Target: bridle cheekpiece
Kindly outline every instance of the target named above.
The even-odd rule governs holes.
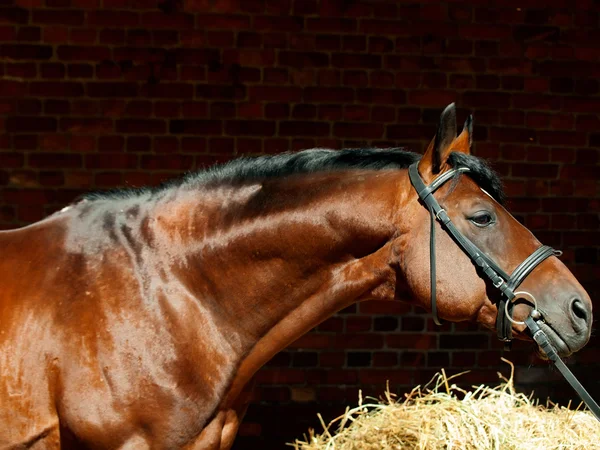
[[[522,298],[529,300],[526,295],[518,297],[516,290],[523,281],[538,265],[551,256],[558,256],[562,253],[544,244],[536,250],[527,258],[509,275],[471,241],[461,233],[433,195],[433,193],[456,175],[470,172],[469,167],[461,167],[453,168],[441,174],[428,187],[423,181],[418,171],[418,161],[409,166],[409,174],[410,180],[420,199],[430,212],[430,269],[431,299],[433,319],[437,326],[441,324],[438,316],[436,296],[436,242],[435,235],[436,231],[435,220],[439,221],[445,229],[470,258],[476,266],[502,294],[497,306],[498,311],[496,323],[498,338],[509,346],[512,340],[512,311],[515,299]]]

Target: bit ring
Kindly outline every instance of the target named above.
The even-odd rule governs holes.
[[[534,296],[528,292],[524,291],[519,291],[514,293],[515,297],[509,302],[505,302],[505,310],[506,318],[512,323],[516,325],[525,325],[525,321],[516,321],[511,317],[509,313],[508,308],[509,303],[512,303],[519,298],[523,298],[532,302],[534,306],[533,311],[537,311],[537,302]]]

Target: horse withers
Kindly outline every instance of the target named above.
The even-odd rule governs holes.
[[[500,180],[481,160],[471,156],[471,120],[457,137],[454,104],[445,109],[436,135],[423,156],[397,149],[314,150],[237,160],[153,189],[129,189],[90,195],[42,221],[23,228],[0,233],[0,280],[0,448],[87,448],[110,449],[149,448],[230,449],[246,408],[252,375],[276,353],[334,313],[355,302],[369,300],[407,301],[431,309],[432,284],[436,289],[436,315],[447,321],[474,321],[494,329],[499,302],[497,290],[451,236],[440,229],[434,242],[437,262],[434,283],[430,283],[430,214],[410,182],[408,169],[413,163],[425,186],[452,170],[462,168],[433,194],[458,231],[506,273],[510,273],[541,246],[534,236],[503,208]],[[545,320],[544,329],[562,356],[580,350],[589,339],[592,317],[590,297],[565,266],[552,255],[532,268],[518,288],[533,295]],[[517,301],[511,313],[517,323],[533,310],[529,302]],[[511,322],[511,332],[518,338],[529,339],[523,325]]]

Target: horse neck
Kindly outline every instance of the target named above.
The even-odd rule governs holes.
[[[399,191],[400,171],[352,171],[324,174],[306,175],[247,184],[242,186],[198,187],[195,192],[184,195],[180,202],[172,201],[158,209],[155,221],[172,242],[164,248],[182,253],[187,269],[179,272],[179,280],[201,303],[210,303],[212,310],[234,322],[233,330],[239,333],[247,363],[247,372],[252,372],[266,362],[270,357],[316,325],[347,305],[370,296],[393,297],[395,275],[389,265],[390,257],[389,245],[396,230],[394,216],[402,197]]]

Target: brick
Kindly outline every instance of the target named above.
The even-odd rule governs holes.
[[[28,155],[28,163],[30,167],[37,168],[43,168],[45,169],[52,168],[56,169],[61,168],[80,168],[82,164],[82,159],[81,155],[70,153],[32,153]]]
[[[531,142],[535,142],[537,138],[534,130],[523,128],[509,128],[505,127],[501,128],[492,127],[490,130],[490,139],[494,141],[503,142],[522,142],[526,143]]]
[[[19,7],[2,7],[0,10],[0,23],[17,24],[26,24],[29,22],[30,14],[29,10],[27,8]],[[3,5],[7,3],[5,2]]]
[[[180,114],[180,104],[177,102],[156,102],[154,105],[154,115],[157,117],[178,117]]]
[[[530,94],[513,95],[513,106],[517,108],[541,110],[556,110],[560,109],[561,102],[561,98],[552,95]]]
[[[452,91],[435,90],[431,89],[422,91],[418,90],[409,92],[408,103],[410,104],[422,106],[435,106],[444,107],[450,103],[456,101],[457,97],[456,93]]]
[[[384,126],[379,124],[346,123],[336,123],[334,126],[333,133],[335,137],[354,138],[377,139],[383,137],[384,130]]]
[[[385,53],[392,52],[395,47],[395,43],[391,39],[384,37],[374,36],[370,36],[368,42],[368,49],[369,53]]]
[[[360,54],[341,54],[337,53],[332,55],[332,64],[334,67],[345,68],[365,68],[376,69],[382,67],[382,58],[380,55]]]
[[[600,84],[597,80],[593,79],[585,79],[573,80],[569,78],[564,79],[572,83],[575,81],[575,93],[582,95],[597,94],[600,90]]]
[[[357,100],[360,102],[376,104],[388,104],[403,105],[406,101],[406,95],[403,91],[396,89],[357,89]]]
[[[140,24],[140,18],[138,13],[120,10],[121,11],[101,10],[88,12],[87,21],[89,25],[97,27],[132,27]]]
[[[256,30],[271,31],[294,32],[302,31],[304,27],[304,19],[298,16],[294,17],[290,16],[286,17],[276,16],[255,16],[253,25]]]
[[[161,83],[157,84],[147,84],[141,87],[139,94],[141,97],[160,98],[188,99],[193,97],[193,85],[182,83]]]
[[[344,107],[343,116],[344,119],[350,121],[364,121],[369,120],[370,114],[370,110],[368,106],[358,105],[352,105],[345,108]],[[316,108],[315,111],[316,114]]]
[[[40,73],[43,78],[64,78],[66,73],[65,66],[59,63],[45,63],[40,65]]]
[[[142,155],[141,160],[141,168],[148,170],[170,170],[181,171],[190,170],[192,167],[194,159],[192,155],[175,155],[172,154],[168,155]]]
[[[190,29],[194,28],[194,15],[179,12],[167,14],[156,12],[143,13],[141,17],[141,25],[150,28],[163,28],[186,29]]]
[[[17,36],[17,32],[15,27],[9,26],[0,26],[0,42],[8,42],[13,41],[15,40]]]
[[[467,92],[463,94],[463,102],[465,106],[476,107],[493,107],[501,109],[506,109],[510,106],[511,96],[505,93],[495,93],[487,92],[483,93],[474,91],[472,92]]]
[[[225,15],[211,14],[209,15],[199,15],[196,20],[196,28],[202,29],[211,28],[230,30],[250,29],[250,17],[242,15]]]
[[[213,31],[209,30],[207,33],[207,41],[210,46],[219,47],[235,47],[235,36],[233,32],[229,31]]]
[[[24,45],[4,44],[0,46],[0,56],[5,59],[20,60],[43,60],[50,59],[53,54],[53,50],[51,46],[39,45]]]
[[[558,166],[554,164],[537,164],[533,165],[529,164],[512,164],[512,175],[516,177],[524,177],[537,178],[552,179],[557,177],[558,173]]]
[[[18,190],[12,189],[5,189],[3,195],[4,202],[20,205],[41,205],[50,203],[53,199],[52,191],[37,189]]]
[[[103,44],[120,45],[125,43],[125,31],[121,29],[116,29],[111,28],[107,29],[101,29],[99,32],[99,42]]]
[[[166,132],[166,124],[164,120],[148,119],[121,119],[116,121],[116,131],[120,133],[162,134]]]
[[[285,139],[278,138],[276,139],[264,139],[264,147],[263,149],[265,153],[279,153],[283,151],[287,151],[290,149],[289,140]]]
[[[544,145],[563,146],[584,146],[586,143],[586,134],[578,132],[558,131],[545,131],[540,133],[539,134],[539,140],[540,144]]]
[[[343,71],[343,83],[344,85],[360,87],[365,87],[369,84],[367,72],[363,71],[356,71],[353,70],[349,71]]]
[[[273,50],[262,50],[244,49],[240,50],[234,49],[236,50],[227,50],[223,52],[222,60],[224,64],[229,65],[236,63],[245,66],[272,66],[275,61],[275,54]]]
[[[16,110],[14,99],[13,100],[12,98],[5,101],[0,101],[0,114],[10,114],[15,112]],[[39,102],[35,102],[38,103],[38,104],[33,114],[34,114],[40,111],[41,107],[39,106]]]
[[[95,82],[93,83],[87,83],[87,94],[91,97],[135,97],[138,93],[138,86],[136,83],[118,82]]]
[[[455,57],[448,57],[441,61],[438,67],[435,67],[433,63],[423,59],[410,61],[404,65],[411,69],[415,64],[428,66],[431,68],[436,68],[444,71],[467,72],[483,73],[487,71],[487,67],[483,60],[479,58]]]
[[[90,169],[134,169],[138,167],[138,156],[134,154],[116,153],[104,153],[100,154],[89,154],[85,155],[85,168]]]
[[[115,135],[113,136],[100,136],[98,139],[98,143],[97,145],[98,151],[107,152],[118,152],[124,149],[125,140],[123,136]]]
[[[394,108],[390,107],[372,107],[371,120],[377,122],[394,122],[396,119],[396,112]]]
[[[288,104],[274,103],[270,103],[265,106],[265,117],[271,119],[287,118],[290,117],[290,108]]]
[[[210,99],[239,99],[245,97],[246,91],[244,86],[232,86],[210,85],[198,85],[196,89],[196,97]],[[252,92],[258,92],[253,90]],[[257,88],[251,88],[254,89],[259,89]]]
[[[243,154],[258,154],[263,152],[262,144],[262,139],[246,138],[237,138],[237,149],[238,153]]]
[[[309,102],[352,102],[354,97],[354,93],[352,89],[346,88],[315,88],[309,87],[304,90],[304,99]]]
[[[145,136],[129,136],[126,141],[126,148],[128,152],[147,152],[151,150],[152,143],[149,137]]]
[[[11,77],[22,78],[35,78],[37,75],[37,69],[35,64],[31,63],[7,63],[5,66],[5,74]]]
[[[106,47],[94,46],[59,46],[57,50],[57,55],[60,59],[68,61],[75,61],[84,60],[93,61],[110,59],[110,49]]]
[[[600,106],[600,99],[591,97],[566,97],[564,100],[564,110],[571,112],[585,112],[589,113],[593,112],[595,113],[599,110]]]
[[[289,48],[293,50],[304,51],[311,51],[315,49],[316,45],[316,36],[313,34],[298,33],[290,36],[289,41]]]
[[[249,88],[249,99],[252,101],[277,101],[296,102],[301,100],[302,94],[302,89],[294,87],[259,86],[261,87],[253,87]]]
[[[293,107],[292,117],[296,119],[311,119],[316,117],[317,113],[317,109],[316,105],[304,104],[298,104]]]
[[[55,118],[43,117],[12,116],[7,118],[5,126],[8,132],[21,133],[36,133],[53,132],[57,130],[57,122]]]
[[[58,10],[46,9],[44,10],[34,10],[32,16],[32,22],[46,25],[50,24],[55,25],[79,26],[84,24],[84,12],[76,10]]]
[[[222,122],[215,120],[170,120],[169,131],[172,134],[221,135],[223,129]]]
[[[350,33],[354,32],[358,29],[356,20],[348,18],[334,18],[321,17],[317,18],[306,18],[306,29],[310,31],[334,33]]]
[[[236,46],[239,48],[261,48],[263,40],[262,35],[258,33],[254,32],[239,32],[237,36]]]
[[[422,139],[430,139],[433,134],[433,130],[429,126],[419,125],[388,125],[386,132],[386,137],[389,139],[413,140]]]
[[[23,167],[25,159],[23,153],[11,152],[2,152],[0,155],[0,166],[5,169],[14,168],[19,168]]]
[[[38,27],[19,27],[17,33],[16,37],[17,41],[22,42],[35,42],[41,40],[41,29]],[[13,40],[12,38],[8,40]]]
[[[328,136],[330,132],[329,125],[321,122],[297,121],[281,121],[279,128],[279,135],[284,136]]]
[[[280,65],[293,67],[297,69],[301,69],[307,67],[327,67],[329,64],[329,56],[323,53],[311,52],[283,51],[279,53],[278,62]]]
[[[21,150],[33,150],[39,148],[38,137],[34,135],[18,135],[13,137],[13,143],[14,149]],[[7,127],[7,131],[11,132],[10,131]],[[51,129],[46,131],[52,131]]]
[[[97,35],[97,31],[92,29],[72,29],[70,33],[70,42],[80,44],[90,44],[95,43]]]
[[[94,71],[92,66],[87,64],[68,64],[67,70],[69,78],[92,78]]]
[[[230,135],[237,136],[241,135],[244,136],[272,136],[275,132],[275,124],[271,121],[249,120],[232,120],[225,122],[225,132]]]
[[[416,350],[428,350],[437,346],[437,338],[435,335],[427,334],[390,334],[386,336],[386,343],[389,348],[398,348]]]

